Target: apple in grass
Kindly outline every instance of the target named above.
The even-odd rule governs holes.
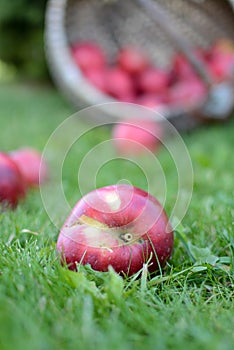
[[[148,150],[154,152],[156,151],[160,144],[163,136],[163,133],[161,125],[159,122],[153,120],[141,119],[130,119],[120,123],[115,124],[112,131],[112,136],[115,148],[119,154],[124,156],[133,155],[138,155],[142,154]]]
[[[160,203],[150,194],[138,188],[128,185],[118,184],[97,189],[87,194],[77,203],[61,229],[57,243],[57,250],[61,255],[63,263],[65,261],[70,269],[75,270],[78,263],[86,264],[90,264],[93,269],[99,271],[107,271],[110,265],[118,273],[130,276],[138,272],[150,258],[149,271],[153,272],[159,269],[159,263],[162,267],[171,255],[173,246],[173,233],[167,217]]]
[[[28,187],[36,187],[41,183],[45,182],[48,177],[48,168],[46,162],[42,158],[41,153],[36,150],[32,148],[21,148],[21,149],[13,151],[9,154],[12,160],[16,163],[22,174]]]
[[[18,205],[19,200],[24,198],[26,194],[26,188],[24,179],[17,165],[7,154],[0,152],[0,200],[1,206],[14,208]]]

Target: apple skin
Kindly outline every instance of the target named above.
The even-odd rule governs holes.
[[[124,70],[130,74],[134,75],[139,74],[145,70],[149,64],[149,62],[147,58],[143,53],[136,49],[131,47],[127,47],[120,50],[120,51],[117,58],[117,61],[120,67]]]
[[[182,79],[175,84],[170,87],[168,97],[169,95],[169,104],[173,106],[184,106],[188,107],[195,106],[199,103],[200,103],[204,102],[207,95],[207,90],[203,82],[200,80],[196,78],[191,78],[189,79]]]
[[[162,267],[171,255],[173,247],[173,233],[167,217],[160,203],[152,196],[146,192],[138,188],[128,185],[119,184],[100,188],[91,192],[86,195],[78,202],[65,222],[60,232],[57,243],[57,250],[61,255],[62,261],[66,262],[71,270],[76,270],[76,263],[90,264],[93,269],[99,271],[108,271],[108,266],[112,266],[116,272],[125,275],[130,276],[138,272],[148,260],[151,256],[149,270],[153,272],[159,269],[158,261]]]
[[[230,79],[234,73],[234,52],[222,52],[221,50],[219,53],[217,47],[216,49],[208,63],[208,68],[212,76],[216,82],[220,82],[226,79]]]
[[[138,155],[144,153],[146,148],[150,151],[155,152],[159,145],[162,138],[162,129],[161,125],[157,122],[152,120],[138,120],[130,119],[132,120],[127,120],[121,123],[117,123],[113,128],[112,133],[112,137],[114,141],[114,145],[118,153],[119,154],[124,156],[133,155]]]
[[[85,76],[91,84],[92,84],[98,89],[103,92],[106,92],[106,70],[103,68],[89,68],[84,72]]]
[[[117,67],[113,68],[111,68],[107,70],[106,75],[106,90],[108,94],[117,99],[121,101],[131,102],[131,100],[133,100],[135,94],[134,89],[134,85],[132,80],[130,76],[123,70]]]
[[[213,46],[209,49],[208,54],[207,65],[210,72],[213,78],[216,82],[220,82],[226,79],[232,78],[234,71],[234,42],[226,38],[221,38],[215,42]]]
[[[34,149],[30,148],[23,148],[18,150],[12,151],[9,155],[12,160],[16,163],[22,174],[28,187],[35,187],[39,186],[39,182],[44,183],[48,177],[48,168],[40,153]]]
[[[75,44],[71,47],[71,51],[73,58],[75,62],[83,72],[89,69],[100,68],[104,67],[106,63],[106,59],[104,53],[100,47],[98,45],[91,42],[80,42]]]
[[[163,94],[165,91],[168,85],[169,78],[167,73],[162,70],[158,68],[148,68],[147,70],[143,71],[141,75],[138,78],[137,82],[139,90],[144,92],[145,93],[158,93]]]
[[[7,154],[0,152],[0,201],[3,206],[9,207],[13,209],[18,205],[19,200],[24,198],[26,194],[26,188],[25,184],[24,179],[17,165]]]

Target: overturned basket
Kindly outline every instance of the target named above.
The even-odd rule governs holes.
[[[114,57],[120,48],[130,44],[141,48],[157,66],[165,67],[169,65],[172,56],[178,48],[178,44],[173,43],[173,32],[171,37],[160,22],[155,21],[150,12],[150,7],[144,8],[144,1],[134,0],[50,0],[47,5],[45,38],[46,44],[46,51],[49,67],[55,82],[74,105],[78,107],[88,106],[113,101],[111,97],[100,92],[87,81],[75,64],[70,52],[70,46],[77,41],[87,40],[97,42],[108,54],[110,58]],[[154,0],[165,12],[170,20],[170,27],[194,46],[208,47],[218,38],[227,38],[233,40],[234,30],[233,0],[176,0],[172,1]],[[188,129],[200,123],[202,119],[190,117],[194,114],[194,109],[165,110],[165,116],[180,129]],[[188,58],[193,59],[189,53]],[[192,62],[198,70],[196,63]]]

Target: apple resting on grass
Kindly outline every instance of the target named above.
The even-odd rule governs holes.
[[[143,266],[143,264],[150,260],[149,265],[149,271],[152,272],[158,270],[159,266],[163,266],[167,260],[171,256],[173,245],[173,233],[167,217],[160,203],[152,196],[146,192],[133,186],[120,184],[100,188],[91,192],[86,195],[77,203],[61,229],[58,239],[57,248],[61,255],[62,261],[67,263],[70,269],[75,270],[77,266],[77,263],[90,264],[93,269],[99,271],[108,271],[108,266],[112,266],[116,272],[129,276],[139,271]]]
[[[126,120],[125,122],[119,123],[114,126],[112,133],[112,137],[114,141],[114,145],[117,151],[121,155],[136,155],[141,154],[148,150],[154,152],[159,147],[162,136],[162,130],[161,126],[158,122],[151,120]]]
[[[24,179],[18,167],[14,161],[6,154],[0,152],[0,201],[3,206],[8,206],[12,208],[16,207],[20,199],[25,197],[25,184]]]
[[[11,152],[10,155],[11,159],[16,163],[22,174],[25,179],[26,183],[28,187],[34,187],[39,185],[39,182],[42,183],[47,179],[48,173],[47,164],[44,162],[40,153],[34,149],[30,148],[21,148],[23,149],[16,150]]]

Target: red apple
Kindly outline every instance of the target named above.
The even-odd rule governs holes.
[[[201,81],[197,79],[193,79],[187,80],[186,79],[178,82],[171,87],[169,91],[169,104],[173,105],[174,106],[184,106],[188,107],[195,106],[199,103],[203,103],[205,99],[207,94],[207,90],[205,86]]]
[[[115,98],[124,101],[133,99],[135,93],[134,92],[134,87],[133,82],[131,78],[126,72],[119,68],[112,68],[107,71],[106,76],[106,92]]]
[[[116,124],[113,128],[112,137],[114,141],[114,145],[117,151],[121,155],[136,155],[141,154],[147,151],[147,149],[154,152],[160,144],[160,141],[162,137],[162,129],[159,123],[155,121],[151,120],[135,120],[133,119],[131,120]]]
[[[89,81],[92,84],[98,89],[104,92],[106,92],[106,70],[103,68],[91,68],[85,71],[85,76]]]
[[[148,59],[147,58],[143,53],[136,49],[130,47],[126,47],[121,50],[118,55],[117,60],[118,63],[121,68],[130,74],[138,74],[145,70],[149,63]]]
[[[208,68],[212,76],[216,82],[220,82],[226,79],[227,79],[231,78],[234,74],[234,42],[228,39],[220,39],[209,49],[208,64]]]
[[[93,43],[89,42],[81,42],[72,46],[71,50],[74,60],[79,67],[82,71],[87,71],[85,70],[93,68],[91,69],[97,68],[99,69],[105,66],[106,60],[105,56],[101,48],[97,45]]]
[[[163,94],[165,91],[168,85],[168,74],[162,70],[158,68],[149,68],[143,72],[142,73],[139,77],[138,80],[138,84],[139,90],[140,90],[146,93],[158,93]]]
[[[3,206],[8,206],[12,208],[16,207],[20,199],[25,197],[26,192],[24,179],[18,167],[14,161],[6,154],[1,152],[0,155],[0,201]]]
[[[220,52],[212,56],[210,61],[208,64],[208,68],[211,74],[215,81],[220,82],[226,79],[231,78],[234,74],[234,53],[228,53],[230,52],[224,53]]]
[[[130,276],[138,272],[151,257],[149,270],[153,272],[159,268],[159,263],[162,267],[171,255],[173,246],[173,233],[167,217],[161,205],[153,196],[142,190],[129,185],[114,185],[98,189],[89,193],[78,202],[65,222],[60,232],[57,243],[57,249],[62,256],[62,260],[66,262],[71,270],[76,270],[76,263],[89,264],[94,270],[103,271],[107,271],[109,266],[112,266],[116,272],[122,274]]]
[[[48,175],[48,170],[47,165],[43,159],[40,153],[34,149],[30,148],[23,148],[18,150],[17,150],[10,153],[10,156],[12,160],[16,163],[22,174],[25,179],[27,186],[31,187],[40,185],[39,184],[39,182],[42,183],[47,179]]]

